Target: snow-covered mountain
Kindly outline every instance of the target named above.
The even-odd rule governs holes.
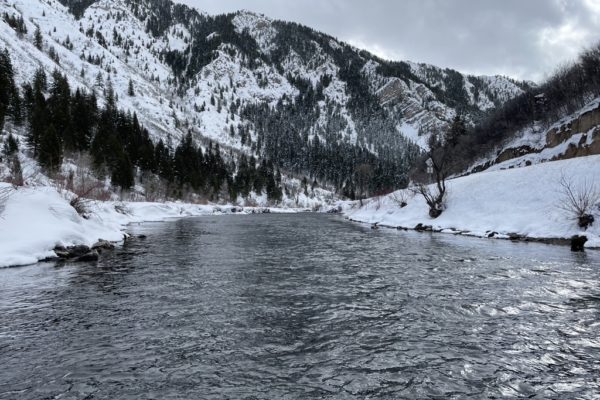
[[[71,86],[95,91],[101,100],[109,80],[116,91],[118,107],[135,112],[154,139],[167,138],[177,143],[189,130],[200,143],[217,142],[224,149],[271,159],[288,174],[315,177],[341,187],[354,172],[356,159],[375,160],[380,187],[390,186],[408,170],[418,151],[418,145],[424,146],[428,132],[447,125],[458,111],[474,122],[488,111],[523,92],[527,84],[503,77],[475,77],[428,65],[405,62],[388,62],[326,35],[296,24],[278,21],[247,11],[228,15],[210,16],[189,7],[163,0],[4,0],[0,4],[0,48],[7,48],[12,58],[18,84],[29,81],[40,66],[49,72],[56,69],[67,76]],[[22,19],[27,33],[20,32],[8,23],[10,19]],[[39,27],[43,37],[42,50],[34,46],[34,34]],[[127,95],[131,83],[136,96]]]

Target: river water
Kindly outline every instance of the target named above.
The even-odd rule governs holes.
[[[206,217],[132,226],[132,233],[148,235],[146,239],[134,239],[92,264],[45,264],[0,270],[0,399],[387,399],[410,398],[600,398],[600,253],[573,254],[565,247],[371,229],[333,216],[301,214]]]

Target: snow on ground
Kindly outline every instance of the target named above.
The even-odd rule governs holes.
[[[91,214],[88,220],[81,217],[62,195],[50,186],[23,188],[10,191],[10,196],[6,202],[2,201],[2,195],[12,186],[0,182],[0,268],[14,266],[31,264],[55,255],[53,249],[57,246],[92,245],[100,239],[116,242],[123,240],[126,227],[129,223],[163,221],[174,218],[233,213],[250,213],[264,209],[224,206],[187,204],[178,202],[157,203],[141,202],[90,202],[88,208]],[[298,212],[294,209],[273,209],[269,212]]]
[[[438,219],[431,219],[428,215],[428,207],[420,195],[414,196],[406,190],[384,197],[372,199],[360,209],[355,205],[345,210],[347,217],[356,221],[394,227],[414,228],[417,224],[429,225],[435,230],[485,237],[495,231],[498,238],[506,238],[513,234],[533,238],[569,238],[575,235],[584,235],[588,237],[587,247],[600,247],[600,211],[598,203],[594,211],[597,222],[585,232],[578,227],[576,221],[565,211],[560,208],[562,193],[560,189],[561,175],[571,180],[576,188],[587,182],[593,182],[600,191],[600,156],[591,156],[567,160],[544,163],[527,167],[496,171],[487,171],[448,181],[449,193],[446,210]],[[404,196],[407,200],[408,206],[400,208],[397,202]]]

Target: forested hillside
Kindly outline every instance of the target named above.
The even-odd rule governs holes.
[[[497,107],[528,90],[528,84],[501,77],[469,77],[452,70],[407,62],[388,62],[302,25],[273,20],[249,12],[212,16],[167,0],[61,0],[8,0],[0,4],[0,47],[5,65],[12,65],[12,75],[4,68],[5,91],[1,100],[5,131],[21,135],[27,142],[19,143],[48,171],[59,171],[64,154],[90,153],[96,175],[109,177],[114,186],[139,190],[151,176],[173,197],[192,191],[212,199],[265,194],[272,200],[321,187],[352,198],[390,190],[407,185],[409,171],[419,157],[430,133],[447,127],[459,115],[467,125],[475,124]]]

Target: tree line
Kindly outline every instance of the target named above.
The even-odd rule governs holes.
[[[0,133],[8,120],[15,127],[24,129],[28,149],[46,173],[51,176],[59,173],[66,153],[85,153],[91,156],[92,163],[91,167],[99,179],[109,177],[113,186],[126,190],[133,188],[137,180],[141,181],[150,174],[159,177],[168,188],[168,196],[181,198],[190,192],[216,201],[225,198],[235,201],[239,196],[246,197],[253,191],[259,194],[265,193],[270,201],[280,201],[283,195],[280,171],[268,159],[261,160],[231,153],[224,155],[218,144],[209,143],[205,148],[195,144],[191,133],[187,134],[177,146],[173,146],[170,139],[153,142],[147,129],[141,125],[136,114],[118,109],[114,89],[109,79],[105,87],[104,105],[99,107],[97,93],[78,88],[73,92],[66,77],[56,70],[48,77],[42,67],[36,71],[31,81],[26,83],[20,88],[15,84],[12,64],[9,52],[5,50],[0,53]],[[14,154],[19,145],[12,134],[6,138],[4,155]],[[129,95],[136,95],[130,83]]]

